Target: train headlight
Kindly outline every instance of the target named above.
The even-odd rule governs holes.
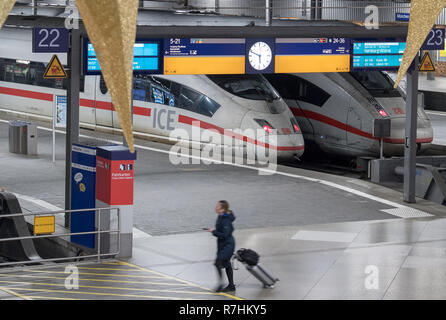
[[[271,134],[273,132],[274,128],[270,123],[265,120],[261,119],[254,119],[267,133]]]
[[[373,105],[375,106],[375,108],[379,114],[383,117],[388,117],[389,115],[384,109],[381,105],[377,104]]]
[[[377,112],[379,112],[381,116],[386,117],[388,117],[388,113],[383,109],[382,109]]]
[[[291,123],[295,133],[299,133],[301,131],[296,119],[294,118],[289,119],[291,120]]]

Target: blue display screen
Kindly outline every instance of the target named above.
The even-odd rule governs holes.
[[[403,59],[403,55],[364,55],[360,56],[353,56],[353,68],[383,68],[390,67],[392,68],[399,67]]]
[[[137,40],[134,46],[134,54],[133,69],[135,73],[156,74],[162,73],[162,46],[161,41],[155,40],[152,41],[148,40]],[[93,45],[86,39],[86,59],[85,74],[100,74],[101,70]]]
[[[353,44],[353,55],[360,54],[403,54],[405,50],[406,46],[406,42],[361,42]]]
[[[373,41],[367,40],[357,40],[352,42],[351,71],[364,70],[395,70],[399,68],[401,64],[404,52],[406,48],[406,42],[402,39],[392,39],[380,40],[378,39]]]

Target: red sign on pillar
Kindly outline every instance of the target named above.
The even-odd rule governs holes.
[[[136,153],[134,154],[130,153],[127,148],[120,146],[109,146],[105,147],[97,148],[96,181],[97,185],[96,194],[96,199],[112,206],[129,205],[133,204],[134,165],[134,161],[136,158]]]

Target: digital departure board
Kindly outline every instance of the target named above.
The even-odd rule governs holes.
[[[406,42],[361,42],[357,43],[353,43],[353,55],[362,54],[403,54],[406,47]]]
[[[230,38],[169,38],[164,40],[164,74],[241,74],[245,73],[245,39],[239,38],[232,39]]]
[[[162,42],[158,40],[145,40],[137,39],[134,46],[133,72],[137,74],[159,74],[163,72],[162,67],[163,63],[162,54],[163,56],[162,47]],[[101,69],[93,45],[86,39],[84,44],[85,48],[84,71],[86,75],[96,75],[101,74]]]
[[[295,73],[318,72],[348,72],[350,68],[350,51],[351,43],[349,38],[276,38],[275,73]]]
[[[400,67],[406,46],[406,42],[398,41],[353,41],[352,46],[352,56],[351,63],[352,71],[359,70],[396,70]]]

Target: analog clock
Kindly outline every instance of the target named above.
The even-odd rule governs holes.
[[[272,51],[270,47],[267,43],[263,42],[255,42],[251,47],[248,54],[249,63],[254,69],[260,71],[264,70],[268,68],[272,61]]]

